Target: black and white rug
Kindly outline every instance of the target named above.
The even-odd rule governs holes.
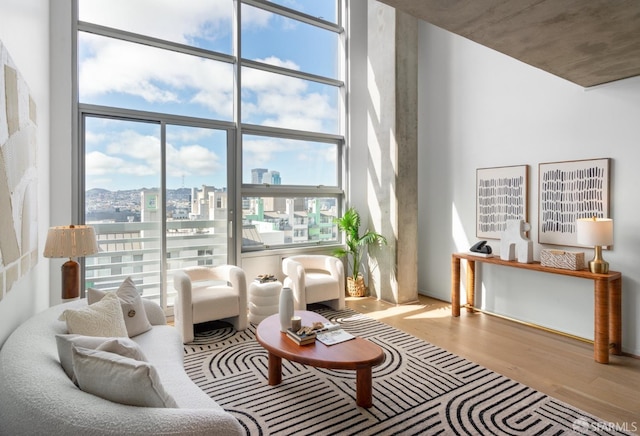
[[[267,352],[255,341],[255,325],[240,333],[224,323],[208,323],[203,331],[197,332],[193,343],[185,345],[185,369],[196,384],[241,422],[248,435],[561,435],[626,435],[614,426],[535,390],[396,329],[348,309],[337,311],[321,305],[314,305],[309,307],[353,334],[369,339],[385,351],[385,363],[373,369],[373,408],[367,409],[358,407],[355,402],[355,371],[319,369],[283,360],[282,368],[283,380],[279,386],[269,386],[267,382],[268,364]]]

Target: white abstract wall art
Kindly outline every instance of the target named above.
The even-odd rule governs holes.
[[[539,163],[539,172],[538,243],[568,246],[578,246],[576,238],[576,220],[580,218],[602,217],[609,218],[610,210],[609,202],[610,162],[609,158],[547,163]]]
[[[10,291],[16,282],[38,263],[37,186],[37,155],[36,132],[37,127],[36,106],[28,87],[11,58],[4,45],[0,40],[0,300]]]
[[[528,165],[520,165],[518,166],[511,166],[487,168],[480,168],[476,170],[476,234],[477,238],[500,239],[502,233],[506,228],[508,220],[522,220],[527,221],[528,215]]]

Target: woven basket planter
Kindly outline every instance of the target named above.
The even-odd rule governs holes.
[[[366,289],[363,276],[359,274],[356,281],[353,277],[347,277],[347,289],[349,296],[354,297],[364,297],[366,293]]]

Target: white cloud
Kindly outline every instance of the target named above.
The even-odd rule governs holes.
[[[184,108],[186,114],[199,113],[198,108],[206,108],[216,119],[229,120],[233,119],[233,65],[225,63],[84,33],[81,38],[80,88],[82,101],[91,102],[103,98],[125,98],[131,96],[151,104],[151,108],[134,102],[132,107],[147,110],[172,111],[176,108]],[[187,5],[173,0],[81,0],[81,19],[184,43],[194,38],[215,39],[224,34],[228,39],[233,13],[230,1],[190,0]],[[295,78],[244,68],[243,73],[243,119],[247,122],[294,129],[328,132],[335,132],[337,114],[335,98],[310,90],[311,82]],[[276,25],[275,15],[254,7],[243,5],[242,13],[244,29],[262,28]],[[257,61],[300,71],[300,66],[295,62],[275,56],[265,56]],[[267,40],[263,52],[269,53]]]
[[[171,0],[80,0],[79,5],[79,16],[80,20],[91,22],[181,43],[187,43],[192,37],[197,36],[201,38],[214,39],[224,36],[230,27],[233,14],[233,4],[227,0],[189,0],[187,5],[183,2]]]
[[[290,147],[286,145],[285,140],[280,140],[272,138],[267,139],[251,140],[243,140],[243,162],[246,167],[259,167],[267,165],[274,158],[274,154],[289,150]]]
[[[177,149],[172,146],[167,146],[167,172],[170,176],[179,177],[183,175],[202,176],[212,175],[220,171],[226,171],[226,162],[222,162],[219,156],[214,152],[201,145],[187,145]]]
[[[296,63],[290,60],[283,60],[277,57],[273,56],[268,56],[270,57],[260,59],[260,58],[254,60],[271,65],[290,69],[298,71],[301,68]]]
[[[97,131],[94,131],[88,128],[86,132],[85,130],[85,144],[89,145],[101,143],[105,138],[105,134],[101,132]]]
[[[86,161],[87,175],[94,176],[121,174],[140,176],[159,175],[160,163],[160,146],[158,137],[147,135],[143,135],[131,130],[126,130],[109,139],[105,147],[106,152],[94,151],[87,153]],[[206,176],[225,170],[226,164],[217,153],[201,145],[192,143],[187,145],[175,146],[167,143],[166,162],[168,175],[179,177],[183,175]],[[183,140],[188,137],[186,132],[190,132],[192,137],[203,136],[203,129],[194,129],[192,130],[181,130],[179,135],[173,135],[177,140],[180,136]],[[197,132],[201,132],[200,136]]]
[[[301,130],[318,131],[324,131],[324,122],[337,116],[336,110],[331,108],[327,97],[316,93],[302,95],[291,98],[292,96],[266,92],[258,95],[258,103],[259,109],[266,117],[263,124]]]
[[[265,167],[281,167],[283,162],[282,158],[288,156],[294,156],[294,162],[289,162],[294,165],[298,165],[302,168],[314,167],[317,162],[336,162],[335,146],[301,141],[270,138],[266,139],[252,139],[243,141],[243,163],[246,168]],[[281,171],[287,169],[281,168]]]
[[[217,132],[211,129],[201,128],[197,128],[173,126],[168,126],[166,134],[167,134],[167,140],[169,143],[176,142],[195,142],[199,141],[203,139],[208,139]]]
[[[85,154],[85,164],[87,176],[99,176],[119,174],[124,175],[128,175],[145,176],[157,174],[157,172],[148,165],[137,163],[117,157],[107,155],[101,152],[95,151]]]
[[[82,42],[93,48],[97,56],[83,59],[79,75],[82,99],[86,101],[92,98],[117,93],[139,97],[150,103],[186,103],[190,100],[201,104],[226,119],[231,116],[233,89],[233,70],[231,65],[197,57],[90,35],[83,35]],[[189,93],[194,96],[189,99]]]
[[[242,13],[241,17],[242,21],[242,26],[248,28],[262,28],[268,26],[269,21],[275,16],[269,12],[265,11],[261,9],[245,5],[242,8]]]
[[[144,135],[132,130],[127,130],[117,135],[117,137],[107,144],[106,150],[111,155],[120,155],[139,160],[151,162],[157,166],[160,160],[160,143],[158,137],[150,135]]]
[[[338,118],[337,108],[332,107],[329,96],[309,91],[310,82],[300,79],[247,68],[243,72],[243,86],[245,90],[243,94],[243,118],[253,120],[263,119],[260,124],[301,130],[318,131],[327,131],[327,122],[332,123]],[[299,66],[292,61],[284,60],[272,56],[258,61],[299,71]]]

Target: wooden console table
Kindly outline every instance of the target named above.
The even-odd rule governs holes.
[[[474,312],[475,292],[475,274],[476,262],[486,263],[529,270],[588,279],[593,280],[595,296],[594,306],[594,360],[600,363],[609,363],[609,349],[613,354],[622,355],[621,342],[621,302],[622,276],[620,272],[612,271],[606,274],[598,274],[592,273],[587,269],[576,271],[542,266],[539,262],[528,264],[515,261],[505,261],[497,257],[486,258],[465,253],[453,253],[452,258],[452,282],[451,286],[452,316],[456,317],[460,316],[460,275],[461,259],[465,259],[468,265],[466,286],[467,296],[467,302],[465,306],[468,312]]]

